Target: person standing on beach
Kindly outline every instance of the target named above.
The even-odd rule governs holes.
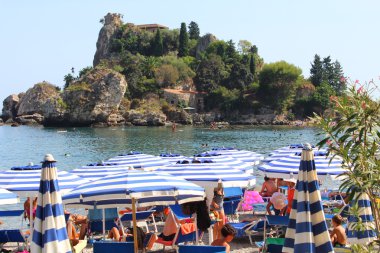
[[[214,189],[214,195],[210,206],[210,210],[213,211],[218,221],[214,224],[213,231],[213,239],[217,239],[221,238],[221,230],[225,223],[225,217],[223,205],[224,194],[223,189],[221,185],[218,185],[218,187]]]

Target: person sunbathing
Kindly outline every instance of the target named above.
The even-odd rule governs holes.
[[[332,219],[332,223],[333,229],[330,235],[331,241],[334,247],[338,246],[339,247],[345,247],[345,246],[347,243],[347,237],[345,231],[345,230],[342,225],[343,220],[342,216],[338,215],[335,215]]]
[[[85,222],[81,221],[79,230],[79,234],[77,231],[77,229],[75,226],[76,224],[72,217],[70,216],[69,220],[67,223],[67,230],[68,236],[73,246],[77,245],[78,244],[80,240],[84,240],[85,236],[87,232],[88,226],[87,222]]]
[[[277,192],[277,188],[276,184],[273,179],[269,178],[265,176],[264,178],[265,182],[263,183],[262,188],[260,192],[260,195],[263,197],[271,197],[275,191],[276,192]]]
[[[225,224],[222,228],[221,230],[222,238],[217,239],[212,242],[211,245],[214,246],[222,246],[226,247],[226,253],[230,253],[230,246],[229,244],[233,239],[237,232],[236,231],[230,224]]]
[[[122,242],[133,241],[133,228],[127,228],[124,232],[121,228],[113,227],[110,231],[107,237],[115,241]],[[138,248],[142,250],[144,246],[143,246],[146,235],[143,230],[139,227],[137,227],[137,236]]]

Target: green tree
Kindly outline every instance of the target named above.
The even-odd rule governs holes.
[[[238,51],[242,54],[249,54],[252,47],[252,43],[246,40],[240,40],[238,44]]]
[[[177,29],[171,30],[165,29],[161,31],[161,34],[163,38],[163,42],[164,54],[167,54],[171,52],[178,51],[179,43],[179,30]]]
[[[343,95],[345,91],[347,88],[345,79],[343,69],[340,63],[336,60],[333,65],[333,77],[331,80],[331,85],[337,95],[339,96]]]
[[[235,61],[232,65],[231,71],[229,77],[226,82],[226,86],[230,89],[232,89],[245,90],[247,86],[253,82],[253,76],[247,67],[247,66],[242,64],[237,61]]]
[[[292,64],[288,63],[284,61],[272,63],[265,65],[259,75],[259,80],[260,86],[258,92],[260,98],[262,102],[270,106],[275,110],[279,112],[284,112],[291,106],[293,102],[293,98],[297,87],[297,81],[301,76],[302,70]]]
[[[226,51],[226,55],[228,59],[235,59],[237,55],[237,52],[235,47],[235,43],[231,40],[230,39],[227,43],[227,47],[225,53]]]
[[[258,52],[258,49],[256,45],[254,45],[250,48],[250,52],[253,54],[256,54],[257,56]]]
[[[187,56],[189,52],[189,36],[187,32],[186,23],[182,22],[181,25],[179,37],[179,45],[178,56],[180,57]]]
[[[200,31],[199,27],[197,23],[193,21],[191,21],[188,27],[189,31],[189,38],[191,39],[198,40],[200,35]]]
[[[68,73],[68,74],[64,76],[64,80],[65,84],[64,85],[64,89],[68,88],[71,83],[76,79],[71,73]]]
[[[339,156],[342,160],[342,165],[345,170],[338,178],[341,182],[340,190],[347,191],[347,195],[352,202],[357,203],[358,197],[362,194],[367,194],[372,204],[371,206],[374,217],[375,228],[369,228],[379,232],[380,229],[380,205],[378,204],[378,194],[380,191],[380,159],[379,155],[380,141],[380,104],[372,99],[374,90],[370,87],[365,87],[361,86],[357,91],[353,84],[345,96],[337,97],[331,97],[332,107],[329,113],[322,116],[315,115],[314,119],[323,132],[322,134],[323,138],[318,144],[319,148],[327,145],[329,153],[333,156]],[[356,252],[370,252],[368,250],[360,250]],[[373,242],[379,245],[379,238]],[[360,224],[361,217],[357,218]],[[359,230],[362,228],[358,227],[355,229]],[[365,248],[370,246],[363,246]]]
[[[200,63],[197,69],[196,73],[195,82],[196,86],[199,91],[204,91],[208,92],[218,87],[228,75],[228,73],[225,68],[224,62],[220,56],[211,53],[208,57],[203,59]]]
[[[148,58],[147,56],[143,62],[143,73],[146,77],[151,78],[155,77],[154,76],[154,72],[155,70],[158,66],[158,61],[156,57],[149,56]]]
[[[239,103],[240,95],[240,91],[236,89],[231,89],[233,90],[228,89],[225,87],[221,86],[210,92],[207,97],[206,102],[206,106],[209,110],[212,109],[219,109],[225,112],[229,112],[233,110],[237,109]]]
[[[84,68],[79,71],[79,78],[83,77],[85,75],[91,71],[92,69],[93,71],[93,67],[89,66],[88,66]]]
[[[330,97],[334,95],[335,95],[334,89],[325,81],[323,81],[316,89],[312,97],[312,102],[316,107],[320,108],[319,112],[321,113],[325,111],[326,109],[330,107]]]
[[[320,56],[317,53],[314,57],[314,60],[312,64],[311,63],[310,76],[310,80],[315,87],[317,87],[322,83],[324,76],[324,70]]]
[[[162,56],[163,54],[163,40],[160,31],[160,29],[157,29],[152,46],[152,51],[154,56]]]
[[[255,59],[254,55],[251,54],[250,56],[249,69],[255,80],[256,72],[256,66]]]

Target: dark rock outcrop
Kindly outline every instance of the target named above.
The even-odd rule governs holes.
[[[97,48],[94,58],[93,62],[93,66],[95,66],[99,64],[101,59],[103,59],[108,58],[110,54],[110,50],[112,39],[116,32],[122,24],[121,16],[122,15],[113,13],[109,13],[104,17],[103,21],[104,25],[101,29],[99,33],[98,39],[96,44]]]
[[[196,58],[199,59],[201,55],[201,53],[203,53],[212,42],[217,41],[217,38],[212,34],[208,33],[200,38],[196,46]]]
[[[129,122],[133,125],[138,126],[164,126],[166,121],[166,117],[163,113],[153,112],[144,112],[144,113],[134,110],[129,110],[124,116],[127,122]]]
[[[16,117],[17,115],[17,111],[19,100],[20,99],[18,95],[14,94],[13,94],[9,96],[3,101],[2,117],[4,121],[6,121],[11,118],[12,119]]]

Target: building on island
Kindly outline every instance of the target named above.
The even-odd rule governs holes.
[[[163,25],[157,24],[140,24],[142,25],[137,25],[138,28],[142,30],[145,30],[151,32],[155,32],[159,29],[161,30],[165,29],[169,29],[169,28]]]
[[[200,92],[187,90],[173,89],[163,89],[163,95],[166,101],[172,105],[178,106],[178,104],[183,103],[181,104],[187,107],[191,107],[195,109],[195,112],[202,112],[204,109],[204,99],[207,94],[206,92]]]

